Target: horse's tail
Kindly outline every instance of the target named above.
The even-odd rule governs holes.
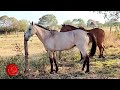
[[[89,56],[92,57],[93,57],[96,52],[96,50],[97,44],[96,39],[94,35],[90,33],[87,33],[90,38],[91,38],[92,42],[92,48],[91,48]]]

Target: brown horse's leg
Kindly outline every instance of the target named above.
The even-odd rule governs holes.
[[[83,68],[82,66],[82,70],[83,72],[87,61],[85,60],[84,59]]]
[[[59,61],[61,58],[61,52],[63,51],[59,51]]]
[[[89,72],[89,58],[90,57],[86,56],[87,66],[85,73]]]
[[[98,45],[100,53],[99,58],[105,58],[103,55],[104,48],[102,44],[100,44]]]
[[[53,56],[53,60],[55,64],[56,70],[56,74],[58,70],[58,68],[56,60],[56,56],[54,51]]]

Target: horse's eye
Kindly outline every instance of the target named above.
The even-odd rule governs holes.
[[[30,28],[29,31],[31,30]]]

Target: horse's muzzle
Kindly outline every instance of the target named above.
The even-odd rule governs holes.
[[[24,33],[24,41],[28,41],[28,37],[27,39]]]

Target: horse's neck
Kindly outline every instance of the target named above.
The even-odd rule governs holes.
[[[37,31],[36,34],[42,43],[44,44],[44,42],[46,38],[49,34],[49,31],[46,30],[41,28],[39,30],[37,27]]]

